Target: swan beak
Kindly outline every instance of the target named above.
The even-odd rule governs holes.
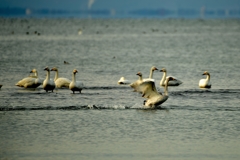
[[[160,71],[161,72],[163,72],[162,68]]]
[[[33,73],[33,71],[30,71],[30,73]]]

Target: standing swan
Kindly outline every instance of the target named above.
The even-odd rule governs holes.
[[[207,71],[206,71],[201,75],[207,75],[207,78],[205,79],[201,79],[199,82],[199,87],[202,88],[211,88],[210,77],[210,73]]]
[[[73,91],[73,95],[75,91],[79,91],[80,94],[81,92],[81,91],[83,88],[83,83],[79,81],[76,81],[75,74],[79,72],[75,69],[74,68],[72,76],[72,80],[69,86],[69,89]]]
[[[164,68],[163,68],[159,71],[162,72],[163,72],[163,76],[160,82],[160,86],[165,86],[166,82],[167,77],[168,79],[167,74],[167,70]],[[182,82],[182,81],[179,80],[175,77],[170,76],[175,79],[168,82],[168,86],[177,86],[183,83]]]
[[[135,74],[139,76],[139,79],[134,82],[130,84],[130,87],[134,89],[133,92],[136,92],[138,87],[143,81],[142,77],[142,73],[141,72],[137,72],[139,73]]]
[[[146,98],[148,99],[144,101],[144,105],[148,108],[154,108],[160,105],[165,102],[168,98],[168,83],[169,81],[173,81],[175,79],[172,77],[168,77],[166,80],[167,83],[166,84],[164,88],[164,94],[158,93],[156,87],[155,88],[155,83],[152,81],[146,81],[142,83],[139,87],[139,91],[143,92],[142,93],[142,97]]]
[[[46,78],[43,83],[43,89],[46,90],[47,93],[50,89],[53,93],[54,88],[55,90],[55,85],[54,81],[50,79],[50,70],[47,66],[44,70],[48,71],[47,72],[47,74]]]
[[[36,69],[34,69],[29,72],[31,73],[35,73],[35,74],[34,76],[30,76],[23,79],[16,83],[15,85],[19,87],[30,88],[36,88],[42,84],[43,82],[43,80],[38,78],[38,74]]]
[[[153,81],[154,81],[153,77],[153,73],[155,70],[159,70],[154,66],[152,66],[150,70],[150,73],[149,78],[142,80],[145,81],[150,81],[148,80]]]
[[[67,87],[68,88],[71,81],[69,79],[60,77],[59,79],[59,76],[58,69],[59,68],[55,67],[51,69],[51,71],[55,71],[55,76],[54,81],[57,88]]]

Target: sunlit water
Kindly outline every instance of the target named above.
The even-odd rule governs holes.
[[[0,19],[0,82],[3,86],[0,90],[0,159],[125,159],[215,159],[240,159],[240,137],[240,74],[239,70],[240,66],[240,20],[188,20],[172,19],[160,20],[138,19],[134,20],[128,19],[115,20],[79,19]],[[136,73],[141,71],[144,78],[148,77],[150,69],[153,65],[160,69],[165,66],[170,74],[184,82],[181,86],[169,88],[170,96],[161,109],[149,110],[142,109],[144,99],[140,94],[133,92],[129,86],[121,86],[116,83],[123,76],[132,82],[138,78]],[[81,94],[73,94],[69,89],[62,89],[54,90],[54,93],[46,93],[41,86],[36,89],[26,89],[15,86],[18,81],[29,75],[30,70],[37,68],[40,77],[45,78],[46,73],[43,69],[47,66],[52,67],[57,66],[61,77],[71,78],[73,69],[78,69],[77,80],[84,81],[85,87]],[[202,74],[206,69],[211,73],[212,89],[198,89],[199,79],[205,78]],[[158,85],[163,73],[154,71],[154,76],[157,88],[162,92],[163,88]],[[77,34],[80,28],[83,34]],[[54,72],[50,75],[54,79]],[[66,65],[64,61],[71,63]]]

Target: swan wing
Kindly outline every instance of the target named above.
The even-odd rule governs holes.
[[[71,82],[69,79],[65,78],[58,78],[55,82],[55,83],[58,88],[65,87],[69,87],[69,85]]]
[[[76,81],[76,87],[79,88],[83,88],[84,85],[82,81]]]
[[[154,97],[159,97],[163,96],[161,94],[157,92],[157,90],[155,86],[155,83],[152,81],[146,81],[142,83],[141,83],[138,88],[138,91],[142,93],[142,97],[149,99],[153,98]]]
[[[28,77],[25,78],[16,83],[16,86],[22,87],[29,88],[33,87],[34,89],[35,85],[35,82],[36,78]]]

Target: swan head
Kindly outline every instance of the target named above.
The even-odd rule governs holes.
[[[54,67],[50,70],[53,71],[58,71],[57,67]]]
[[[37,70],[35,69],[33,69],[29,72],[32,73],[37,73]]]
[[[50,71],[49,67],[45,67],[47,68],[43,68],[45,69],[43,70]]]
[[[73,75],[74,74],[78,73],[77,69],[74,69],[73,71]]]
[[[152,71],[157,70],[158,70],[154,65],[151,69]]]
[[[159,71],[161,72],[165,72],[168,71],[164,68],[163,68]]]
[[[142,76],[142,74],[143,73],[139,72],[135,75]]]
[[[166,77],[168,78],[165,80],[170,81],[176,80],[172,77]]]
[[[209,75],[211,74],[207,71],[206,71],[201,75]]]

